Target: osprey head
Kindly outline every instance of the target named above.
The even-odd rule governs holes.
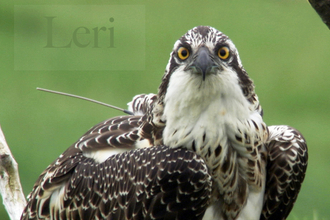
[[[159,98],[162,100],[168,88],[171,78],[181,78],[187,82],[181,81],[181,87],[189,86],[186,83],[194,84],[197,92],[202,89],[209,89],[209,87],[218,86],[220,87],[224,84],[228,84],[228,79],[232,83],[239,84],[245,96],[252,92],[253,88],[253,83],[248,76],[241,63],[237,49],[231,40],[223,33],[209,26],[199,26],[190,30],[178,40],[177,40],[171,53],[169,62],[166,68],[162,83],[159,89]]]
[[[178,119],[185,121],[197,121],[207,113],[209,118],[214,114],[229,112],[231,116],[226,115],[227,120],[237,117],[242,118],[247,117],[250,111],[259,105],[257,98],[254,92],[254,86],[252,81],[248,76],[242,65],[236,48],[232,41],[225,35],[221,32],[209,26],[199,26],[190,30],[178,40],[176,41],[159,88],[157,102],[152,109],[150,120],[154,124],[160,127],[174,123],[178,123]]]

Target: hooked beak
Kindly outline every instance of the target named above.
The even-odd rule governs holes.
[[[214,73],[214,71],[218,66],[213,60],[210,55],[210,54],[209,50],[205,47],[201,47],[198,51],[192,62],[184,69],[187,70],[191,70],[195,73],[202,74],[203,81],[205,81],[206,75],[209,75],[210,73]]]

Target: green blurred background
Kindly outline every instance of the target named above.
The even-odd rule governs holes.
[[[44,53],[48,48],[41,48],[41,53],[33,53],[32,49],[34,44],[38,46],[46,44],[46,39],[41,37],[45,20],[38,20],[38,12],[19,10],[15,10],[15,5],[36,6],[45,5],[44,1],[21,0],[17,1],[2,0],[0,4],[1,33],[0,38],[0,122],[8,143],[19,165],[21,180],[25,195],[29,193],[35,181],[41,172],[68,147],[92,126],[101,121],[123,113],[104,107],[83,101],[37,91],[35,87],[40,87],[72,93],[92,98],[125,108],[127,103],[135,94],[156,92],[173,46],[174,42],[189,29],[198,25],[210,25],[222,31],[232,39],[238,48],[243,64],[256,86],[256,90],[265,113],[264,120],[268,125],[285,124],[295,127],[303,133],[308,143],[309,151],[309,164],[306,177],[296,204],[288,219],[330,219],[330,149],[329,109],[330,105],[329,73],[330,67],[330,32],[306,0],[206,1],[148,1],[144,0],[96,1],[70,1],[70,5],[65,1],[47,1],[47,5],[67,6],[68,12],[54,12],[58,19],[63,15],[68,15],[57,27],[67,34],[72,34],[72,28],[80,25],[92,27],[99,18],[101,23],[105,12],[85,11],[86,19],[80,20],[81,12],[77,6],[99,5],[106,8],[122,5],[134,5],[141,12],[135,17],[135,12],[122,10],[115,18],[115,22],[102,24],[108,27],[115,27],[114,37],[115,50],[111,48],[74,47],[63,49],[55,48],[49,56]],[[0,205],[0,220],[8,220],[7,212]],[[100,61],[107,66],[98,69],[92,65]],[[132,23],[135,28],[130,33]],[[24,55],[29,62],[24,62]],[[77,52],[84,54],[78,57]],[[93,67],[87,69],[86,64]],[[115,58],[115,63],[109,56]]]

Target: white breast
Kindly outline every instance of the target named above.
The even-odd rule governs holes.
[[[190,74],[179,69],[171,77],[165,98],[165,104],[163,120],[166,120],[166,126],[163,135],[164,144],[170,147],[190,146],[193,139],[196,141],[196,145],[200,146],[204,134],[206,133],[205,142],[211,144],[219,141],[219,138],[227,136],[227,126],[236,126],[235,123],[240,119],[245,120],[251,113],[248,102],[244,96],[239,86],[237,76],[229,70],[222,71],[221,77],[215,74],[207,77],[204,82],[200,76]]]

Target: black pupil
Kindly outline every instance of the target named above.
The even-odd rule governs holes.
[[[225,49],[221,49],[220,51],[220,55],[223,56],[227,55],[226,54],[226,50]]]
[[[187,50],[183,49],[181,52],[181,54],[184,58],[185,57],[189,54],[187,54]]]

